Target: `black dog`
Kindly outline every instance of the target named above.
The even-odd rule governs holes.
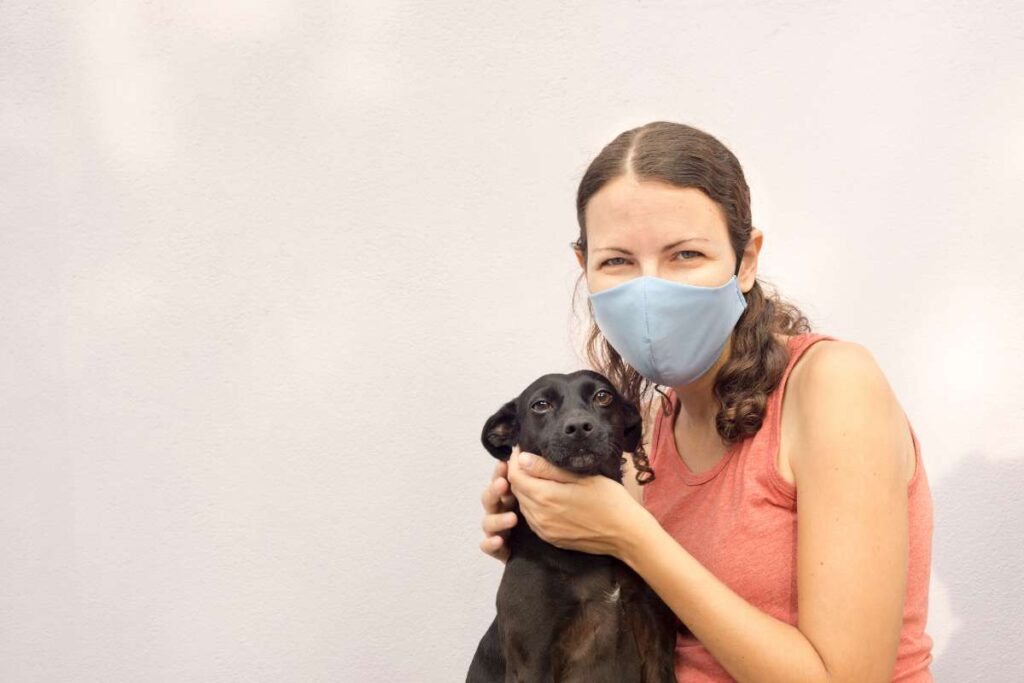
[[[509,535],[509,554],[496,599],[497,615],[480,642],[467,674],[467,683],[501,682],[674,683],[674,649],[677,630],[686,628],[653,590],[629,566],[614,557],[557,548],[536,536],[516,508],[519,519]],[[561,468],[583,475],[602,475],[622,483],[623,451],[633,453],[641,443],[642,419],[638,407],[623,400],[611,383],[601,374],[587,370],[567,374],[545,374],[487,419],[481,436],[484,447],[496,458],[508,461],[514,445],[527,452],[536,453]]]

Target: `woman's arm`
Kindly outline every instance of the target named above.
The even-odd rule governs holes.
[[[845,342],[829,344],[808,359],[792,404],[800,414],[791,462],[798,489],[798,629],[761,611],[724,584],[675,541],[644,508],[636,507],[630,533],[622,535],[617,555],[643,577],[727,671],[739,682],[873,683],[891,681],[899,639],[905,591],[908,538],[906,477],[900,450],[907,428],[905,417],[877,364],[863,346]]]
[[[823,683],[829,680],[825,666],[809,641],[798,629],[759,610],[733,591],[703,566],[662,528],[653,517],[649,517],[621,553],[619,557],[640,574],[732,677],[741,683],[752,682]]]

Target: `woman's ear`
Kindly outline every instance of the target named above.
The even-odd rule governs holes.
[[[511,455],[513,446],[517,444],[519,429],[516,402],[516,398],[505,404],[485,422],[481,436],[481,440],[484,446],[493,457],[503,461],[508,461]]]
[[[750,237],[742,255],[742,260],[737,277],[738,282],[741,292],[746,293],[752,288],[757,274],[757,268],[758,256],[763,244],[763,232],[756,228],[752,228]]]
[[[572,242],[571,246],[578,263],[586,276],[587,270],[587,252],[586,254],[587,246],[579,239]]]

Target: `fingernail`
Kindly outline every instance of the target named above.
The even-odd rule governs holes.
[[[519,453],[519,463],[521,467],[527,468],[530,466],[533,460],[533,455],[526,453]]]

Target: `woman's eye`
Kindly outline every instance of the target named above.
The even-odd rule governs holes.
[[[701,252],[690,250],[682,250],[675,253],[676,257],[680,254],[692,254],[694,257],[681,259],[682,260],[693,260],[698,257],[702,256]],[[618,263],[612,263],[616,261],[625,261],[624,257],[613,257],[602,262],[601,267],[608,265],[614,266],[617,265],[621,265]]]

